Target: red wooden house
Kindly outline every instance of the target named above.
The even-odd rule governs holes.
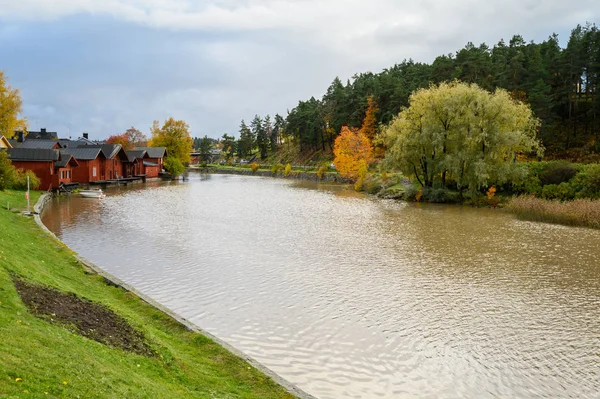
[[[136,151],[146,151],[148,157],[144,159],[143,163],[145,168],[145,173],[148,178],[158,177],[163,170],[163,166],[164,158],[168,155],[165,147],[136,147]]]
[[[17,169],[30,170],[40,179],[40,189],[47,190],[57,188],[61,183],[60,178],[56,177],[56,162],[60,160],[60,154],[57,150],[49,149],[19,148],[8,148],[6,151],[12,163]]]
[[[131,176],[127,174],[128,169],[126,165],[130,162],[127,155],[120,144],[100,144],[98,145],[78,145],[78,148],[99,148],[104,156],[104,162],[102,175],[104,176],[104,180],[111,180]]]
[[[72,181],[84,184],[97,181],[106,180],[106,167],[105,163],[106,157],[100,148],[88,147],[68,148],[59,150],[62,155],[70,155],[76,159],[79,164],[79,166],[72,168]]]
[[[72,177],[73,173],[73,169],[79,166],[79,162],[71,155],[67,154],[60,154],[60,160],[56,161],[54,165],[55,167],[55,172],[53,176],[52,185],[53,188],[59,187],[63,183],[67,184],[73,182]]]

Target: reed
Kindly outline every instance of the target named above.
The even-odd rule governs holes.
[[[511,199],[505,208],[513,213],[519,218],[525,220],[537,221],[567,225],[574,226],[581,226],[595,228],[600,228],[600,200],[578,199],[571,201],[545,200],[531,196],[519,196]]]

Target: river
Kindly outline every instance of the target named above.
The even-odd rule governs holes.
[[[72,197],[54,200],[43,214],[43,221],[62,241],[88,259],[194,323],[251,356],[296,385],[319,398],[499,398],[598,398],[600,387],[600,231],[521,221],[498,209],[473,209],[468,207],[396,202],[371,198],[340,186],[278,179],[229,175],[192,176],[189,182],[110,189],[104,201]]]

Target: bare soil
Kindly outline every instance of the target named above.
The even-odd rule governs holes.
[[[105,306],[79,297],[72,293],[64,293],[54,289],[25,282],[15,277],[14,282],[18,292],[23,301],[33,314],[49,321],[71,327],[74,332],[103,344],[119,348],[145,356],[154,356],[154,352],[147,343],[143,334],[130,326],[126,320]]]

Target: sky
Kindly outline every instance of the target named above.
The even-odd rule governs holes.
[[[345,81],[360,72],[378,72],[405,59],[431,63],[438,55],[456,52],[468,42],[494,44],[503,38],[508,42],[513,35],[520,34],[528,41],[540,42],[556,32],[564,46],[571,31],[577,24],[600,23],[600,1],[596,0],[368,0],[36,0],[0,0],[0,68],[8,78],[9,84],[21,91],[24,112],[31,130],[47,129],[58,132],[60,137],[78,137],[86,131],[92,139],[104,139],[134,126],[148,135],[153,120],[163,121],[170,117],[186,120],[194,137],[219,137],[226,133],[238,136],[240,120],[250,121],[256,115],[284,115],[301,100],[321,97],[336,76]]]

